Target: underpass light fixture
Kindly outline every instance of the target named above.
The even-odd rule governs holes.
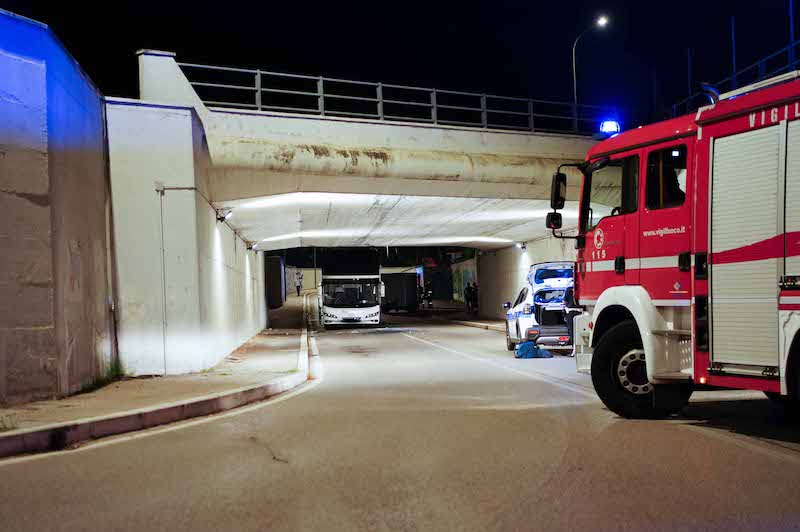
[[[233,215],[233,211],[232,209],[227,211],[224,215],[222,210],[217,210],[217,221],[220,222],[229,220]]]
[[[525,249],[526,251],[526,244],[523,242],[518,242],[517,244],[516,242],[516,247],[524,251]]]

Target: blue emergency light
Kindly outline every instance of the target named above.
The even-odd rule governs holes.
[[[619,121],[614,120],[605,120],[601,122],[599,129],[601,133],[609,135],[618,134],[621,130]]]

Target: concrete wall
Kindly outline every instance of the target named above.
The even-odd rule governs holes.
[[[526,282],[526,277],[531,265],[535,263],[560,260],[575,261],[574,241],[548,237],[543,239],[527,242],[525,251],[514,246],[495,251],[481,253],[478,258],[479,306],[480,316],[491,319],[504,319],[505,311],[502,307],[503,302],[514,300]]]
[[[202,125],[191,108],[110,99],[107,106],[111,183],[115,209],[115,243],[118,260],[119,296],[119,334],[120,356],[129,372],[138,375],[184,373],[210,368],[266,326],[266,308],[264,296],[264,266],[262,253],[247,250],[245,244],[225,223],[217,221],[216,213],[205,198],[208,176],[208,152]]]
[[[296,294],[295,280],[298,273],[302,276],[302,281],[301,290],[317,290],[317,285],[321,279],[321,269],[316,269],[316,277],[314,268],[299,268],[290,266],[286,266],[286,292],[288,296]]]
[[[0,195],[0,379],[0,404],[18,403],[37,398],[59,396],[75,392],[101,375],[109,365],[113,345],[109,299],[110,295],[106,229],[110,214],[107,180],[102,96],[47,26],[0,11]]]

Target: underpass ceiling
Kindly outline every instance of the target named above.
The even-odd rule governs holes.
[[[267,250],[298,247],[456,245],[487,249],[507,247],[515,242],[527,241],[548,235],[543,222],[550,206],[546,200],[437,197],[425,196],[299,192],[215,204],[222,214],[234,212],[227,222],[247,240],[258,245],[258,249]],[[577,225],[577,202],[568,202],[563,214],[565,228]]]

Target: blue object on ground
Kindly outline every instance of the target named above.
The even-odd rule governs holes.
[[[514,352],[515,358],[552,358],[553,356],[549,351],[539,348],[533,341],[527,341],[519,344],[515,347]]]

